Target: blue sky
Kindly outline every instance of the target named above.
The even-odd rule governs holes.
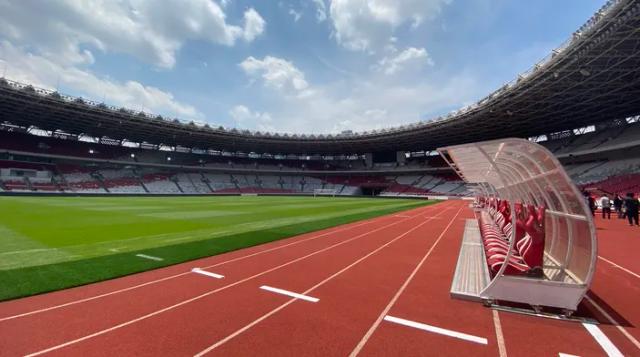
[[[275,1],[221,0],[150,0],[94,1],[54,0],[46,1],[0,1],[0,70],[9,78],[115,105],[221,126],[272,132],[323,133],[347,130],[361,131],[405,124],[436,117],[480,99],[531,66],[564,41],[603,4],[603,0],[538,0],[534,1],[498,0],[307,0]]]

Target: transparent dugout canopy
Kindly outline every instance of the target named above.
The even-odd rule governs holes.
[[[528,140],[511,138],[484,142],[460,145],[437,149],[451,166],[471,187],[477,196],[507,200],[511,206],[511,211],[515,218],[514,204],[518,203],[546,208],[545,219],[545,272],[543,280],[583,286],[585,293],[590,285],[594,274],[597,256],[597,244],[594,224],[585,198],[573,183],[552,153],[542,146]],[[497,275],[502,275],[506,263]]]

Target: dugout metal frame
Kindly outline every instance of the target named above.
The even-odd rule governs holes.
[[[467,182],[475,185],[478,196],[507,200],[511,206],[512,221],[515,221],[515,204],[520,203],[546,207],[545,220],[544,276],[540,278],[503,274],[508,264],[503,264],[501,268],[479,292],[478,298],[490,302],[497,300],[525,303],[537,307],[554,307],[564,309],[567,313],[574,312],[590,287],[595,271],[597,256],[597,245],[596,232],[591,213],[584,198],[552,153],[542,146],[528,140],[512,138],[446,147],[437,149],[451,167]],[[513,230],[506,260],[510,259],[515,249],[515,230]]]

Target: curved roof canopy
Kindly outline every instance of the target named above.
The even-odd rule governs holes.
[[[0,79],[0,120],[16,125],[113,139],[234,152],[247,152],[281,154],[325,154],[431,150],[441,146],[505,137],[529,137],[581,127],[613,119],[637,115],[640,109],[640,0],[611,0],[567,41],[531,69],[478,102],[449,115],[430,121],[376,131],[335,135],[298,135],[262,133],[204,126],[108,106]]]
[[[528,140],[511,138],[452,146],[439,149],[441,153],[467,183],[478,185],[481,192],[479,196],[501,198],[511,203],[512,223],[516,221],[516,204],[535,207],[545,207],[544,226],[544,260],[542,277],[517,277],[506,274],[507,263],[503,265],[480,294],[484,298],[520,302],[532,305],[560,307],[574,311],[590,287],[594,275],[597,258],[597,246],[596,231],[591,213],[583,197],[552,153],[545,148]],[[516,239],[514,228],[509,239],[509,250],[504,260],[508,261],[514,255]]]

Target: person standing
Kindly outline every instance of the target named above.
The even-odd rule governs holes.
[[[595,217],[596,205],[595,200],[593,196],[590,194],[588,194],[587,199],[588,205],[591,211],[593,217],[594,215]]]
[[[606,219],[611,219],[611,202],[607,195],[604,195],[601,199],[600,204],[601,202],[602,212],[602,217],[603,219],[608,218]]]
[[[615,194],[614,201],[614,208],[617,214],[619,219],[625,218],[624,217],[622,210],[622,206],[623,202],[619,194]]]
[[[640,225],[638,222],[639,220],[639,209],[640,203],[633,193],[628,193],[625,200],[626,214],[628,221],[631,226],[635,223],[636,227]]]

